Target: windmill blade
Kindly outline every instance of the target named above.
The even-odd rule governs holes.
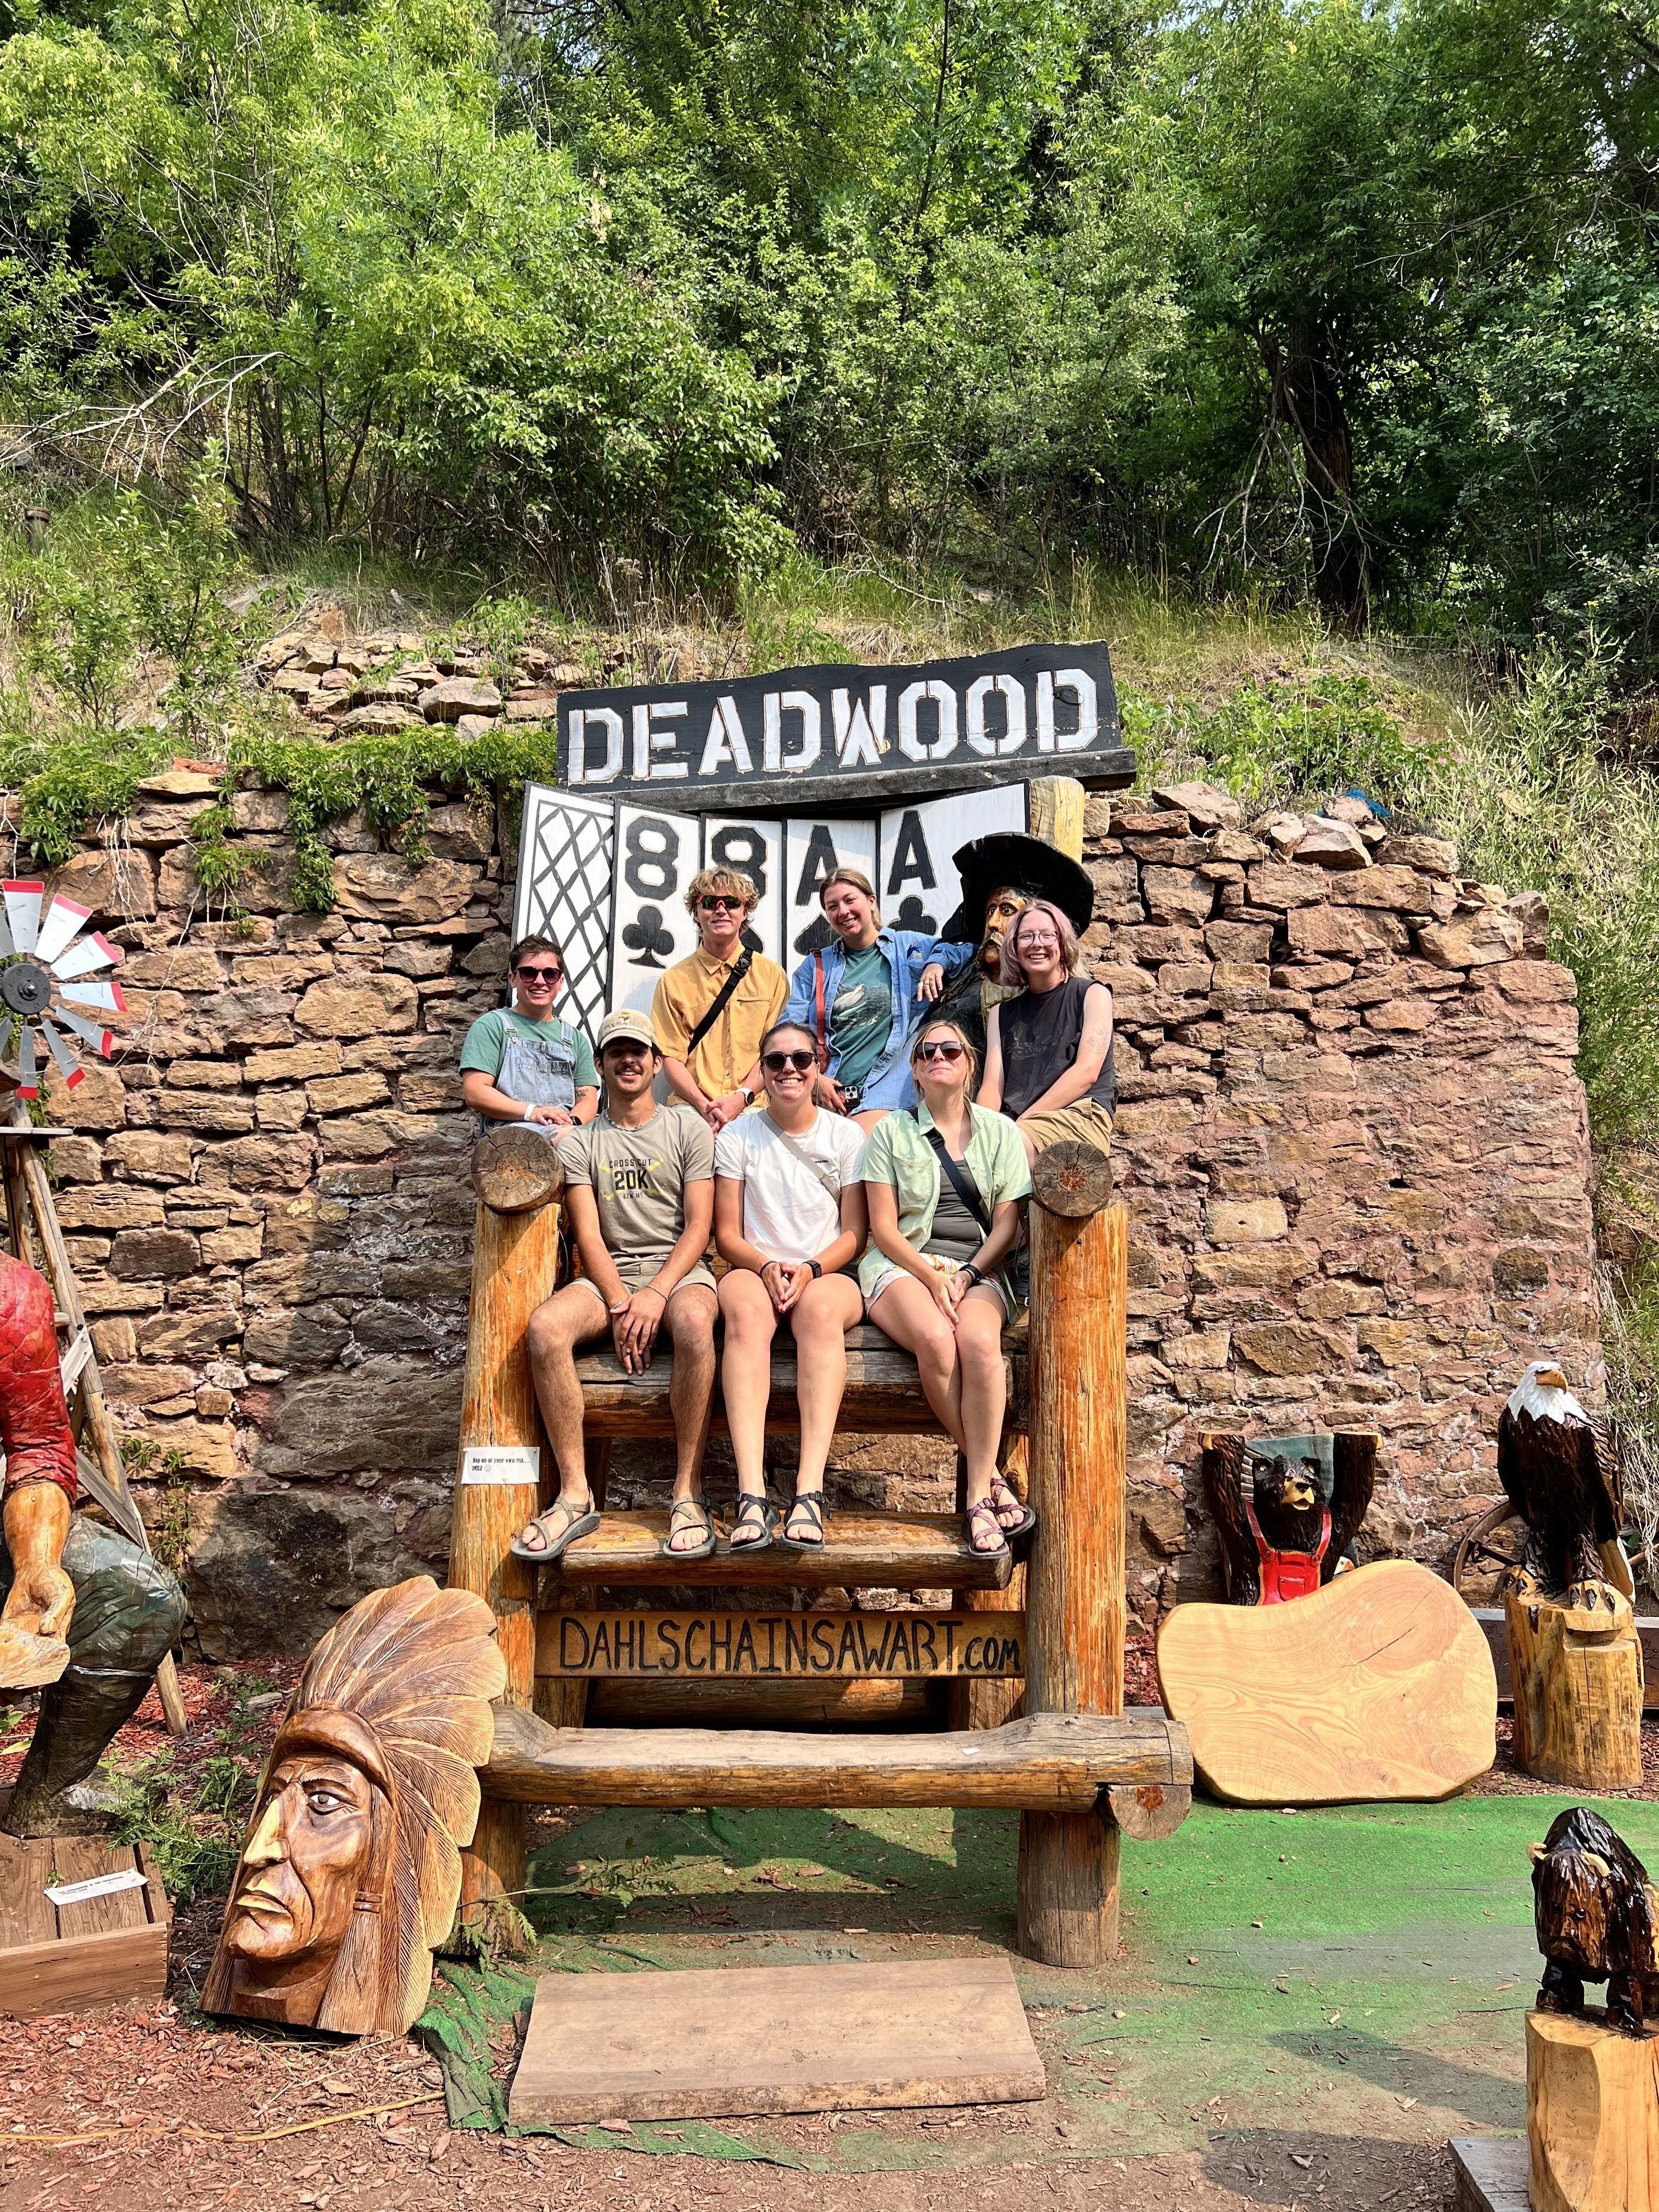
[[[33,1030],[27,1023],[21,1026],[19,1043],[20,1095],[24,1099],[33,1100],[38,1097],[37,1058]]]
[[[49,967],[66,948],[90,915],[91,909],[60,896],[54,896],[40,923],[38,937],[33,956],[42,964]]]
[[[106,1060],[111,1057],[114,1041],[112,1033],[64,1008],[60,1008],[55,1018]]]
[[[61,988],[61,996],[72,1004],[110,1012],[126,1012],[126,1006],[118,985],[112,981],[100,980],[86,981],[78,980]]]
[[[60,982],[94,972],[102,968],[122,962],[124,952],[100,932],[94,932],[61,954],[50,963],[53,974]]]
[[[36,944],[41,905],[45,890],[44,881],[20,879],[0,880],[0,899],[3,900],[15,953],[27,956],[33,951]]]
[[[67,1088],[72,1089],[85,1078],[85,1073],[74,1052],[51,1021],[43,1016],[39,1024],[49,1049]]]

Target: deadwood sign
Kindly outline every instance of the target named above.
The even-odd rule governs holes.
[[[564,694],[560,702],[560,785],[526,787],[514,933],[546,933],[566,950],[568,981],[562,1011],[593,1035],[606,1007],[649,1009],[658,979],[696,942],[684,894],[700,867],[721,865],[749,874],[761,896],[745,935],[755,949],[789,969],[829,939],[817,892],[836,867],[852,865],[872,877],[887,921],[900,929],[938,932],[950,921],[961,893],[951,855],[969,839],[1028,829],[1026,786],[1036,778],[1064,775],[1099,788],[1133,782],[1134,755],[1121,746],[1109,661],[1104,646],[1068,643],[909,667],[810,667],[728,682]]]

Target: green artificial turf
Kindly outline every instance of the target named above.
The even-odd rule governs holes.
[[[1537,1985],[1528,1847],[1570,1799],[1533,1795],[1283,1814],[1200,1805],[1170,1842],[1123,1847],[1122,1957],[1109,1972],[1079,1974],[1014,1962],[1048,2072],[1050,2103],[1000,2114],[994,2130],[922,2140],[913,2122],[848,2120],[822,2164],[837,2170],[1130,2154],[1331,2136],[1413,2141],[1519,2130],[1523,2124],[1523,2015]],[[600,1813],[562,1835],[532,1861],[526,1909],[540,1938],[532,1968],[624,1972],[975,1954],[1012,1948],[1017,1820],[1013,1814],[936,1812],[650,1814]],[[1659,1808],[1626,1801],[1603,1808],[1638,1854],[1659,1868]]]

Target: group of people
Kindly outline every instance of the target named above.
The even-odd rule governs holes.
[[[749,877],[726,867],[704,870],[686,894],[700,944],[659,981],[650,1016],[618,1009],[599,1023],[596,1052],[553,1008],[566,975],[561,949],[544,936],[524,939],[510,955],[514,1005],[475,1022],[462,1052],[463,1097],[483,1123],[527,1121],[558,1143],[580,1273],[538,1307],[529,1324],[530,1357],[559,1488],[514,1545],[518,1557],[544,1564],[599,1524],[585,1470],[578,1350],[608,1334],[626,1371],[642,1371],[661,1332],[671,1339],[677,1465],[665,1553],[706,1558],[720,1541],[702,1482],[717,1359],[738,1478],[728,1550],[824,1546],[825,1468],[846,1378],[846,1334],[866,1316],[915,1356],[924,1391],[966,1463],[967,1541],[977,1553],[1000,1554],[1035,1517],[997,1469],[1006,1392],[1001,1332],[1018,1310],[1014,1264],[1036,1154],[1066,1135],[1109,1147],[1113,1098],[1111,994],[1077,971],[1091,890],[1084,871],[1033,839],[1000,836],[958,853],[965,907],[941,936],[884,927],[870,880],[853,867],[835,870],[818,895],[832,941],[805,958],[792,980],[744,938],[759,897]],[[797,1347],[799,1454],[793,1502],[783,1516],[769,1498],[764,1451],[773,1339],[786,1323]]]

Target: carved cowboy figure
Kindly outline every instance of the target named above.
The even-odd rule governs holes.
[[[184,1624],[185,1597],[174,1577],[125,1536],[72,1513],[77,1491],[76,1453],[61,1382],[52,1291],[40,1273],[14,1259],[0,1255],[0,1445],[5,1462],[0,1586],[5,1596],[0,1623],[68,1640],[69,1663],[59,1679],[43,1690],[33,1739],[0,1825],[19,1837],[102,1833],[108,1822],[92,1793],[81,1789],[116,1732],[137,1708]]]
[[[307,1662],[271,1751],[203,2001],[205,2010],[348,2033],[404,2033],[422,2010],[431,1985],[431,1949],[449,1931],[460,1892],[459,1850],[472,1840],[481,1798],[476,1768],[488,1758],[494,1732],[489,1701],[505,1687],[506,1668],[494,1641],[495,1619],[484,1600],[418,1577],[360,1601],[318,1644]]]
[[[951,977],[935,1012],[963,1026],[981,1066],[987,1051],[986,1017],[990,1007],[1016,994],[1018,986],[1005,986],[999,981],[1003,942],[1009,928],[1034,898],[1046,898],[1060,907],[1080,937],[1088,929],[1092,914],[1093,883],[1079,863],[1039,839],[1015,833],[1001,833],[970,841],[952,855],[961,882],[961,901],[941,934],[948,943],[976,945],[976,957]]]

